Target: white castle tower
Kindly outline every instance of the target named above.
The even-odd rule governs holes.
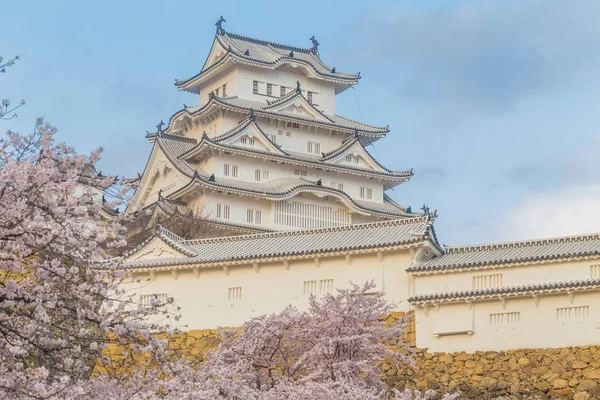
[[[185,107],[171,117],[165,128],[161,120],[156,132],[148,133],[153,149],[133,200],[139,212],[139,230],[143,231],[161,215],[168,218],[175,216],[185,219],[187,228],[190,224],[204,227],[194,233],[177,232],[183,236],[227,236],[233,234],[335,227],[391,219],[423,217],[393,202],[384,192],[410,179],[412,171],[390,171],[377,162],[364,147],[388,134],[388,127],[376,127],[336,115],[336,95],[358,83],[361,74],[342,73],[324,63],[319,56],[319,42],[312,36],[312,48],[299,48],[250,38],[226,32],[219,19],[212,47],[200,72],[188,79],[175,81],[178,89],[199,95],[199,105]]]

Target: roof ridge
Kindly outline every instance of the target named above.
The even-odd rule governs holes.
[[[282,44],[260,39],[253,38],[246,36],[230,32],[225,31],[221,35],[218,31],[216,36],[229,36],[236,39],[256,44],[275,47],[280,49],[291,50],[307,53],[314,54],[318,59],[318,55],[312,52],[310,48],[305,48],[287,45]]]
[[[445,247],[446,254],[452,254],[477,251],[496,250],[510,248],[515,248],[535,245],[539,245],[563,243],[586,241],[600,239],[600,233],[593,233],[591,234],[587,234],[567,236],[549,238],[526,240],[521,241],[505,242],[459,246],[449,246]]]
[[[177,140],[186,141],[192,143],[197,143],[197,139],[173,134],[165,133],[164,132],[157,136],[158,139],[163,138]]]
[[[428,221],[427,216],[419,216],[421,217],[397,219],[357,224],[335,227],[311,229],[286,231],[262,233],[258,234],[243,235],[223,237],[186,240],[186,244],[213,243],[217,242],[242,240],[250,237],[255,238],[263,238],[287,236],[302,235],[311,235],[317,233],[323,233],[343,230],[350,231],[364,228],[365,227],[394,225],[415,224],[423,222],[427,223]]]
[[[347,121],[356,122],[346,117],[340,115],[336,113],[337,114],[332,114],[335,116],[343,119]],[[381,127],[369,124],[362,122],[362,124],[373,128],[383,128]],[[387,132],[389,132],[389,125],[386,125],[385,129],[386,127]]]

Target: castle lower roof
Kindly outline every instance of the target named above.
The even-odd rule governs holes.
[[[600,256],[600,234],[583,235],[562,237],[546,239],[489,244],[466,246],[446,247],[443,254],[424,263],[409,268],[408,272],[443,272],[452,270],[504,265],[541,262],[546,261],[557,261],[573,259]]]
[[[130,269],[165,267],[169,268],[179,265],[198,265],[216,263],[238,263],[298,256],[317,256],[340,252],[401,247],[421,244],[425,241],[430,241],[437,247],[431,219],[427,217],[411,219],[395,220],[322,229],[291,231],[193,240],[185,240],[162,227],[158,228],[154,237],[158,236],[166,243],[185,255],[184,257],[167,257],[126,261],[124,267]],[[124,256],[128,257],[142,249],[150,239],[131,252]]]
[[[592,279],[573,281],[565,281],[550,283],[544,283],[496,288],[473,290],[451,292],[422,294],[414,296],[408,299],[410,303],[419,305],[480,300],[499,298],[521,297],[526,296],[533,296],[542,294],[563,293],[571,291],[597,290],[600,289],[600,278],[596,279]]]

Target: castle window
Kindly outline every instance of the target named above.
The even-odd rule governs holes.
[[[333,279],[327,279],[323,280],[319,280],[319,292],[322,294],[329,294],[333,292]]]
[[[267,180],[269,177],[269,171],[263,170],[257,170],[259,169],[255,170],[255,181]]]
[[[330,182],[330,187],[338,190],[343,191],[344,186],[343,185],[342,183],[336,182]]]
[[[283,130],[278,130],[278,135],[282,136],[283,134]]]
[[[240,301],[242,298],[242,288],[240,287],[232,287],[228,289],[228,301],[232,302],[235,301]]]
[[[473,289],[477,290],[482,289],[498,288],[503,286],[502,279],[502,274],[491,274],[488,275],[473,276],[472,281],[473,285]]]
[[[312,142],[308,141],[310,142],[307,142],[307,152],[309,153],[320,154],[321,152],[320,143]]]
[[[351,155],[346,155],[345,160],[347,161],[345,162],[349,162],[351,163],[353,159],[353,156]]]
[[[307,172],[306,170],[298,169],[294,169],[293,173],[295,174],[293,175],[303,176],[307,176]]]
[[[227,95],[227,90],[226,92],[227,86],[227,84],[223,84],[222,89],[223,98],[224,97],[228,96]]]
[[[271,134],[266,134],[267,137],[271,142],[276,143],[276,136]]]
[[[505,313],[491,313],[489,316],[490,326],[494,327],[510,325],[516,325],[520,323],[520,312],[507,312]]]
[[[316,279],[311,281],[304,281],[303,290],[304,295],[315,295],[317,292],[317,283]]]
[[[268,83],[267,86],[267,96],[271,96],[272,94],[272,84]]]
[[[351,217],[349,212],[343,209],[336,209],[332,207],[305,203],[297,201],[279,201],[275,203],[274,212],[274,223],[278,225],[303,229],[316,229],[343,226],[348,226],[351,222]]]
[[[216,211],[216,218],[229,220],[230,218],[230,206],[228,205],[217,204]]]
[[[291,137],[292,133],[289,131],[287,131],[286,134],[287,137]]]
[[[218,98],[219,97],[220,89],[218,88],[216,89],[215,90],[215,94]]]
[[[298,122],[287,122],[286,126],[289,127],[293,128],[297,128],[297,130],[300,126]]]
[[[556,317],[558,321],[581,320],[585,319],[589,317],[589,306],[577,306],[573,307],[557,308],[556,311]]]
[[[254,146],[255,142],[255,140],[254,138],[250,138],[246,136],[241,138],[241,143],[243,144],[247,144],[253,146]]]
[[[372,199],[373,197],[373,190],[370,188],[368,188],[360,187],[360,198]]]
[[[312,104],[313,100],[313,92],[308,91],[307,94],[307,101]]]
[[[590,268],[590,278],[593,279],[600,279],[600,264],[596,265],[591,265]]]
[[[140,296],[139,303],[142,306],[150,306],[165,305],[168,301],[168,293],[154,293],[152,294],[145,294]]]
[[[280,86],[280,97],[284,97],[286,93],[286,88],[284,86]]]
[[[257,81],[253,81],[253,92],[254,94],[258,94],[258,88],[259,82]]]
[[[247,212],[247,222],[251,224],[262,224],[262,213],[260,210],[256,210],[248,209]]]
[[[223,173],[224,176],[238,177],[238,173],[239,169],[238,166],[234,165],[225,164],[224,166]]]

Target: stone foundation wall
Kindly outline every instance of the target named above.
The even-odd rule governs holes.
[[[491,399],[502,396],[519,399],[535,398],[546,399],[568,399],[585,400],[600,399],[600,346],[556,349],[533,349],[511,350],[504,352],[477,352],[473,354],[461,353],[431,353],[421,349],[416,350],[416,358],[417,368],[396,371],[384,363],[383,367],[389,385],[435,391],[434,399],[440,397],[444,393],[460,392],[463,399]]]
[[[414,349],[415,353],[416,368],[407,367],[397,371],[386,363],[381,364],[388,385],[402,389],[407,388],[433,391],[433,399],[438,399],[445,393],[460,393],[460,399],[493,399],[504,396],[508,399],[555,399],[600,400],[600,346],[548,349],[532,349],[510,350],[505,352],[447,353],[430,353],[425,349]],[[196,348],[190,351],[196,357],[203,354],[218,343],[215,339],[216,330],[188,331],[186,340],[181,340],[178,347]],[[415,342],[415,326],[413,318],[407,331],[405,340],[414,348]],[[385,320],[388,324],[411,315],[399,312],[390,314]]]

